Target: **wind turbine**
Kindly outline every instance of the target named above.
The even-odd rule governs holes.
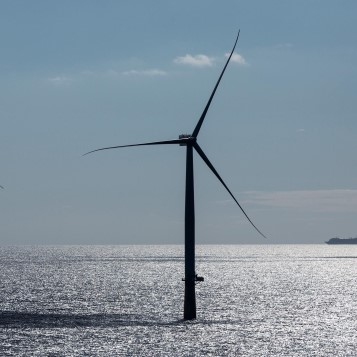
[[[185,134],[179,135],[179,139],[124,145],[100,148],[89,152],[84,155],[103,150],[115,149],[119,148],[141,146],[175,144],[182,146],[186,146],[186,181],[185,204],[185,279],[184,277],[185,285],[184,308],[184,319],[189,320],[196,318],[196,308],[195,287],[196,281],[203,281],[203,278],[198,276],[195,272],[195,224],[194,201],[194,186],[193,163],[193,148],[203,160],[226,189],[250,223],[260,235],[266,238],[264,234],[259,230],[248,216],[242,207],[227,186],[217,171],[213,166],[197,142],[197,137],[216,91],[234,51],[239,37],[240,30],[239,30],[232,50],[221,73],[208,101],[191,135]]]

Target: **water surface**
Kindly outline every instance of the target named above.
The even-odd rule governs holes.
[[[184,284],[181,280],[184,275],[183,246],[148,246],[28,246],[0,247],[0,356],[7,356],[190,356],[356,356],[357,346],[357,246],[299,245],[197,245],[197,273],[205,278],[204,282],[197,285],[197,321],[182,321]]]

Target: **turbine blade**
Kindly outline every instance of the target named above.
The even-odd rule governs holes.
[[[245,216],[258,233],[265,238],[267,238],[255,225],[252,221],[248,216],[242,207],[222,179],[218,173],[200,147],[197,143],[196,144],[195,142],[194,147],[203,160],[211,170],[226,189],[231,196],[237,204]]]
[[[192,134],[192,137],[197,137],[208,110],[216,91],[226,69],[235,49],[236,45],[238,41],[240,30],[239,31],[232,50],[221,73],[219,78],[208,101],[204,110]]]
[[[91,151],[84,154],[83,155],[83,156],[99,151],[113,149],[129,147],[142,146],[154,145],[167,144],[180,144],[186,141],[186,139],[174,139],[176,140],[172,140],[162,141],[152,142],[136,144],[124,145],[108,147],[101,148],[94,150]]]

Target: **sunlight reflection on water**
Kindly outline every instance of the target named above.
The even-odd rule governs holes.
[[[182,320],[184,263],[182,246],[80,246],[0,247],[0,356],[86,355],[111,356],[356,356],[357,246],[297,245],[214,245],[197,246],[197,272],[206,279],[197,286],[197,320],[189,322]]]

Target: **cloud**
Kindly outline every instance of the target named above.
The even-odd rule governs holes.
[[[82,75],[87,76],[95,75],[97,73],[91,70],[83,70],[79,73]]]
[[[240,65],[247,65],[247,63],[245,59],[241,55],[237,53],[233,53],[232,58],[231,56],[231,61]],[[227,58],[229,57],[230,53],[226,53],[225,56]]]
[[[245,202],[249,204],[281,208],[306,210],[316,212],[332,212],[357,213],[357,190],[349,189],[334,189],[332,190],[312,190],[290,191],[275,191],[271,192],[257,191],[248,191],[243,194]]]
[[[165,76],[168,74],[165,71],[157,69],[151,69],[147,70],[131,70],[122,72],[123,75],[130,76],[152,76],[150,77],[159,76]]]
[[[53,84],[56,85],[67,85],[71,83],[72,81],[72,79],[68,77],[64,76],[58,76],[54,77],[48,78],[48,81]]]
[[[277,49],[289,49],[293,47],[293,44],[289,43],[282,43],[275,45],[274,48]]]
[[[213,66],[214,62],[214,59],[205,55],[201,54],[193,56],[189,54],[187,54],[184,56],[178,57],[174,59],[174,63],[178,64],[189,65],[197,67],[208,67]]]

